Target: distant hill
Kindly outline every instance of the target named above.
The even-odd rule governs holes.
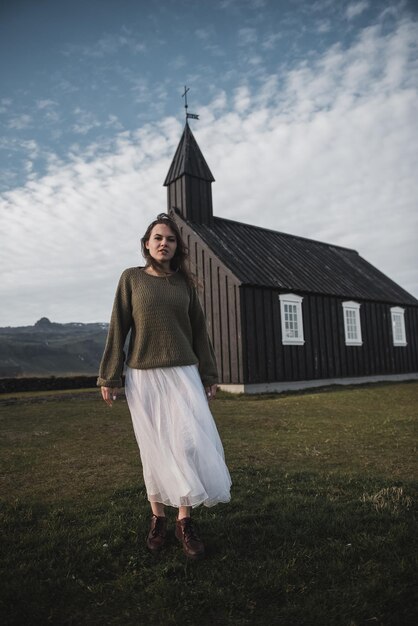
[[[102,323],[70,323],[64,324],[54,323],[44,317],[37,321],[34,326],[0,328],[0,378],[4,378],[20,376],[59,376],[96,375],[107,337],[108,324]]]

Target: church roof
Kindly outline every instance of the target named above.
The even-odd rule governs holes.
[[[215,217],[211,226],[188,222],[189,225],[243,284],[274,288],[302,293],[313,293],[331,295],[345,298],[369,300],[400,304],[418,305],[418,300],[364,259],[355,250],[226,219]]]
[[[205,160],[199,147],[186,120],[185,127],[163,186],[167,186],[172,182],[186,174],[211,182],[215,180]]]

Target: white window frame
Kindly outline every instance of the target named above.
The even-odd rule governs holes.
[[[279,294],[281,315],[282,343],[284,345],[305,345],[303,326],[302,305],[303,297],[290,293],[286,294]],[[294,332],[288,327],[296,321],[296,336],[291,336]],[[295,320],[289,319],[289,315],[295,315]]]
[[[392,336],[394,346],[406,346],[407,344],[406,338],[405,323],[404,315],[405,311],[402,307],[390,307],[391,316]],[[398,335],[397,331],[401,331]]]
[[[346,301],[342,303],[344,324],[345,342],[346,346],[360,346],[363,344],[362,339],[361,327],[360,312],[360,304],[356,302],[352,301]],[[351,337],[352,331],[352,327],[350,329],[349,316],[354,322],[356,337]]]

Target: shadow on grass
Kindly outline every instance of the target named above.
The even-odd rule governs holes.
[[[99,493],[93,498],[71,502],[62,501],[51,504],[17,501],[2,508],[4,555],[1,610],[3,624],[124,624],[222,624],[345,625],[376,624],[409,626],[416,623],[415,568],[414,557],[417,553],[416,518],[413,503],[416,498],[416,487],[411,483],[384,484],[379,480],[304,472],[284,473],[273,467],[269,471],[238,466],[233,473],[233,497],[231,503],[213,508],[198,508],[193,513],[207,548],[207,559],[201,562],[187,562],[173,533],[175,509],[166,509],[170,522],[170,534],[167,547],[157,558],[147,552],[145,545],[150,513],[143,488],[120,489],[104,500]]]

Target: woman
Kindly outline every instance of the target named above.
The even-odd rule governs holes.
[[[100,368],[98,381],[104,401],[111,407],[122,384],[121,378],[125,356],[123,350],[127,334],[131,331],[127,360],[125,390],[143,466],[144,480],[153,515],[147,541],[148,548],[155,553],[165,545],[167,524],[164,504],[179,508],[175,533],[188,557],[196,559],[204,556],[204,546],[191,520],[191,508],[202,504],[209,506],[230,500],[230,476],[224,460],[223,448],[208,404],[216,395],[217,372],[214,352],[207,332],[205,320],[192,280],[186,267],[187,252],[177,225],[167,214],[160,214],[149,226],[141,241],[146,267],[129,268],[122,273],[117,290],[105,349]]]

